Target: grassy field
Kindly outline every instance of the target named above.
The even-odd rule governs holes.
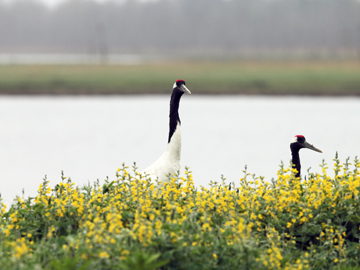
[[[187,168],[183,177],[175,176],[170,178],[168,183],[160,185],[137,173],[136,166],[131,173],[126,166],[119,168],[114,178],[77,188],[71,180],[63,176],[61,183],[50,183],[45,179],[41,182],[36,198],[16,198],[12,206],[8,208],[0,201],[0,264],[2,269],[51,270],[70,269],[94,270],[119,269],[130,270],[181,269],[187,270],[218,269],[298,269],[327,269],[352,270],[359,269],[360,257],[360,203],[359,194],[360,190],[359,159],[351,165],[348,160],[342,164],[335,156],[334,177],[328,176],[326,164],[322,164],[322,175],[309,173],[305,179],[295,178],[292,170],[281,165],[276,179],[269,183],[244,171],[244,177],[237,183],[228,183],[220,179],[220,183],[210,182],[208,187],[195,187],[191,173]]]
[[[237,94],[294,95],[360,95],[360,63],[356,62],[303,61],[297,62],[288,61],[284,62],[277,61],[193,61],[122,66],[114,65],[10,65],[0,66],[0,94],[134,94],[169,93],[173,82],[177,79],[185,79],[189,88],[195,94]]]

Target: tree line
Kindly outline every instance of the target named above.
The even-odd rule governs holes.
[[[360,2],[356,0],[163,0],[144,2],[129,0],[120,2],[112,1],[101,3],[89,0],[70,0],[52,9],[35,0],[19,0],[10,3],[0,0],[0,53],[22,52],[31,53],[36,52],[61,53],[98,53],[102,54],[117,53],[133,53],[164,54],[179,53],[196,54],[217,53],[221,54],[234,53],[241,51],[272,50],[360,50]]]

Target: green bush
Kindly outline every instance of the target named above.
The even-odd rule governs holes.
[[[356,158],[352,165],[348,160],[343,164],[335,157],[335,177],[328,177],[326,163],[321,164],[323,171],[321,175],[308,172],[306,179],[295,178],[293,169],[286,168],[281,164],[276,180],[266,182],[264,178],[249,174],[245,168],[244,175],[238,183],[210,182],[209,187],[195,186],[190,171],[186,168],[184,176],[169,176],[169,182],[161,185],[138,173],[134,165],[132,175],[124,165],[117,171],[115,180],[78,187],[73,182],[62,175],[62,181],[51,189],[46,178],[41,182],[36,198],[16,198],[8,209],[0,200],[0,264],[2,269],[130,269],[134,270],[147,269],[347,269],[356,269],[360,261],[359,229],[360,221],[360,178],[359,171],[360,163]]]

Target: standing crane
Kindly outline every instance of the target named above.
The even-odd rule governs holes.
[[[157,179],[160,181],[167,181],[168,179],[167,175],[170,173],[173,174],[177,173],[180,169],[181,147],[181,123],[178,112],[180,100],[184,93],[191,94],[190,90],[187,88],[184,80],[176,80],[176,82],[174,83],[170,101],[169,125],[169,129],[168,144],[166,150],[159,158],[159,159],[141,173],[150,175],[151,179]]]

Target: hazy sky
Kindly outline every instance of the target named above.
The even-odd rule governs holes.
[[[46,4],[51,7],[55,7],[59,4],[68,1],[72,1],[70,0],[36,0],[34,1],[42,2]],[[126,1],[124,0],[91,0],[93,1],[100,2],[98,3],[109,1],[119,2]],[[157,0],[140,0],[140,2],[144,2],[155,1]],[[13,2],[17,0],[4,0],[2,1],[9,2]]]
[[[64,0],[38,0],[45,3],[50,6],[55,6],[62,2],[66,1]]]
[[[42,2],[48,5],[49,6],[54,7],[59,4],[66,1],[70,1],[68,0],[38,0],[36,1]],[[106,0],[96,0],[94,1],[101,2],[108,1]],[[7,0],[5,1],[10,2],[14,1],[16,0]]]

